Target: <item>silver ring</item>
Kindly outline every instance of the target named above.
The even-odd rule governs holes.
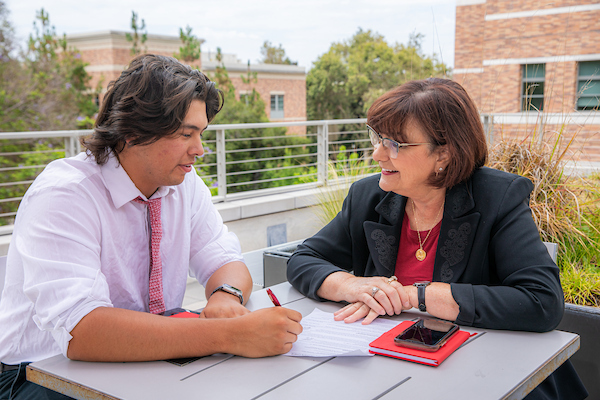
[[[372,290],[371,295],[373,298],[380,289],[379,287],[373,287]]]
[[[391,276],[387,281],[388,284],[391,284],[391,282],[396,281],[398,280],[396,276]]]

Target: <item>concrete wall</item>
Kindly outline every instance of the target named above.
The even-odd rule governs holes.
[[[264,248],[269,247],[268,238],[268,228],[284,224],[286,229],[286,242],[294,241],[304,239],[313,235],[322,227],[321,223],[317,220],[314,207],[308,207],[250,218],[233,221],[225,223],[229,230],[237,235],[240,241],[243,253]]]

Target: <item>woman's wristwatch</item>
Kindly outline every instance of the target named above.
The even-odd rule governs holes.
[[[227,284],[223,284],[215,289],[211,294],[211,297],[215,292],[220,291],[222,291],[230,294],[235,296],[239,298],[241,304],[243,304],[243,292],[239,289]]]
[[[418,307],[421,312],[426,312],[425,297],[425,291],[426,287],[431,283],[428,281],[423,281],[419,282],[416,282],[412,285],[417,287]]]

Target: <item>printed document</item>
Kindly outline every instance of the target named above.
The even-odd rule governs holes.
[[[362,320],[349,324],[342,321],[335,321],[332,313],[315,308],[312,313],[302,319],[303,332],[298,337],[291,350],[283,355],[290,356],[325,357],[338,356],[373,356],[369,351],[369,344],[384,333],[398,325],[402,321],[394,321],[382,318],[378,318],[368,325],[362,325]]]

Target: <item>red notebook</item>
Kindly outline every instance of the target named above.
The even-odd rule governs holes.
[[[199,318],[199,314],[192,312],[186,311],[171,315],[168,317],[175,318]]]
[[[404,321],[392,329],[382,335],[374,341],[370,343],[369,351],[372,353],[396,358],[432,366],[438,366],[463,343],[472,335],[468,332],[459,330],[438,350],[434,352],[430,352],[408,348],[396,345],[394,342],[394,338],[415,322],[413,321]]]

